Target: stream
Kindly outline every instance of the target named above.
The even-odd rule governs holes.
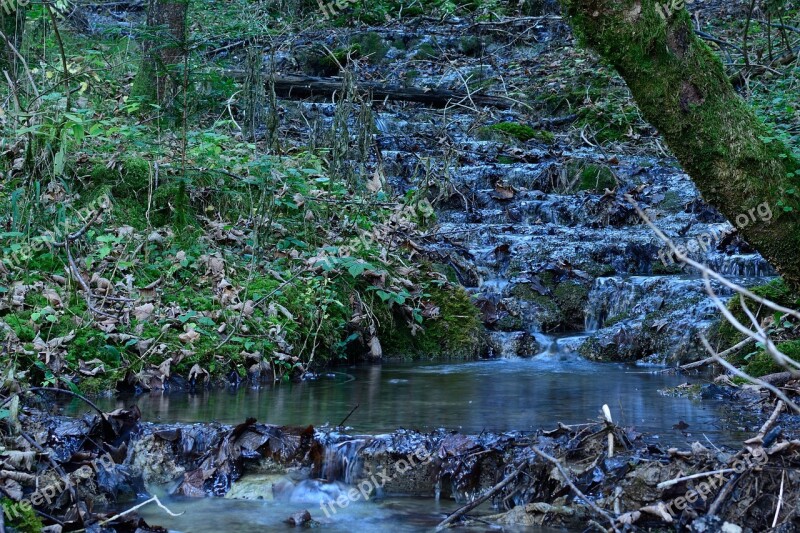
[[[146,422],[216,422],[236,424],[248,417],[279,425],[313,424],[322,433],[337,425],[358,405],[346,422],[346,434],[379,434],[405,428],[426,431],[444,428],[465,434],[534,430],[551,427],[557,422],[579,424],[597,419],[602,404],[608,403],[617,422],[647,433],[646,441],[683,448],[695,441],[735,446],[750,435],[756,422],[745,424],[723,399],[709,398],[693,400],[660,392],[686,382],[686,378],[643,366],[588,362],[566,348],[559,349],[554,338],[548,351],[531,358],[513,358],[457,363],[391,363],[343,368],[308,381],[257,388],[147,394],[134,397],[101,398],[96,401],[105,412],[137,403]],[[351,487],[341,475],[332,483],[304,480],[288,496],[278,497],[275,488],[282,483],[282,475],[250,475],[237,482],[225,498],[184,498],[162,494],[162,500],[180,517],[169,517],[152,504],[140,512],[149,523],[156,523],[177,531],[208,533],[227,530],[245,532],[290,530],[284,519],[296,512],[306,510],[329,532],[350,531],[355,527],[381,531],[388,527],[399,532],[430,531],[464,501],[390,495],[358,501],[327,515],[319,503],[345,494]],[[85,404],[76,401],[64,406],[64,413],[75,416],[85,414]],[[494,511],[485,503],[474,512],[489,515]],[[504,530],[548,532],[546,528],[511,528]],[[472,527],[469,531],[485,531],[485,527]],[[148,492],[158,494],[160,489],[148,487]]]
[[[686,383],[686,378],[664,373],[652,368],[589,362],[576,355],[545,353],[530,359],[505,359],[458,363],[395,363],[347,368],[307,381],[254,389],[244,387],[228,390],[145,394],[137,397],[104,398],[96,400],[100,408],[109,411],[136,403],[142,411],[143,420],[154,422],[214,422],[237,424],[250,416],[271,424],[321,427],[338,425],[354,407],[359,406],[346,421],[349,434],[379,434],[403,428],[428,432],[439,427],[472,435],[482,432],[533,431],[556,423],[577,424],[588,422],[599,416],[601,405],[608,404],[617,422],[671,445],[686,444],[706,436],[715,443],[732,444],[747,434],[732,430],[725,402],[714,398],[695,400],[659,393],[664,389]],[[85,412],[85,405],[75,400],[67,409],[67,414],[77,415]],[[684,432],[670,428],[681,421],[689,426]]]
[[[489,340],[485,359],[471,362],[385,362],[380,365],[341,366],[306,381],[257,388],[148,394],[97,399],[104,412],[137,404],[145,422],[217,422],[236,425],[251,417],[268,424],[295,426],[311,425],[323,432],[344,422],[350,435],[377,435],[403,428],[427,432],[441,428],[466,434],[524,432],[596,421],[607,403],[616,423],[646,434],[649,441],[684,448],[696,441],[737,448],[758,427],[711,393],[698,400],[663,392],[684,383],[708,384],[702,376],[685,376],[662,372],[664,367],[702,356],[697,334],[710,331],[718,313],[705,294],[702,278],[658,262],[661,245],[623,198],[623,193],[637,190],[638,200],[669,236],[686,241],[694,236],[723,231],[731,226],[702,200],[691,181],[670,159],[629,154],[613,158],[592,148],[574,147],[574,133],[557,134],[555,147],[534,139],[524,142],[478,136],[477,131],[491,123],[533,120],[521,111],[494,111],[478,114],[457,106],[446,111],[389,103],[378,107],[374,123],[382,170],[393,193],[404,194],[424,185],[442,201],[436,203],[436,223],[424,245],[440,264],[449,266],[480,307]],[[165,504],[184,515],[171,519],[153,505],[141,510],[147,521],[182,531],[281,531],[287,516],[305,508],[329,531],[378,530],[429,531],[460,504],[448,498],[385,497],[354,504],[327,518],[319,508],[322,487],[294,493],[291,501],[272,500],[269,477],[222,498],[184,499],[164,496]],[[479,66],[481,78],[514,71],[540,54],[550,53],[545,32],[540,40],[523,40],[509,48],[498,38],[485,49],[493,64],[454,65],[450,63],[415,59],[420,54],[391,47],[387,55],[395,66],[410,56],[416,71],[415,84],[455,88]],[[774,273],[762,258],[734,239],[692,254],[732,279],[748,285],[762,283]],[[313,132],[332,130],[335,104],[281,101],[285,135],[305,142]],[[431,42],[425,33],[444,35],[436,45],[452,54],[461,45],[457,26],[374,28],[387,45],[403,37],[420,45]],[[617,183],[613,190],[577,190],[574,176],[593,168],[612,167]],[[361,75],[382,75],[391,82],[399,69],[365,68]],[[65,404],[63,414],[80,415],[86,411],[84,403]],[[355,111],[348,126],[358,131]],[[345,490],[339,478],[331,490]]]

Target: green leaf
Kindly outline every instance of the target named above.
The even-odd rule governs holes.
[[[392,298],[393,294],[387,292],[382,290],[380,290],[376,291],[376,293],[383,302],[385,302],[391,298]]]
[[[350,275],[354,278],[356,278],[362,274],[367,268],[365,264],[361,263],[353,263],[348,267],[348,271]]]
[[[192,310],[184,314],[179,316],[178,319],[181,323],[185,324],[187,321],[196,316],[197,316],[197,312]]]

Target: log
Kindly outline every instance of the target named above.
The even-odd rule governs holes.
[[[356,85],[356,91],[366,95],[371,95],[372,101],[381,101],[385,100],[415,102],[441,108],[457,104],[483,106],[506,109],[512,107],[516,102],[509,98],[441,89],[431,89],[390,85],[374,82],[361,82]],[[317,77],[295,74],[274,76],[274,88],[277,96],[283,98],[306,98],[318,96],[329,97],[339,92],[342,87],[342,79],[337,77]],[[226,74],[238,79],[245,77],[244,71],[230,70]],[[265,73],[265,79],[269,79],[269,73]]]

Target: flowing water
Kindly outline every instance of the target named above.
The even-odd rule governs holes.
[[[730,412],[723,401],[711,398],[695,400],[660,393],[662,389],[684,383],[686,379],[646,367],[594,363],[582,359],[567,347],[579,341],[550,339],[548,351],[531,358],[502,359],[463,363],[389,364],[344,368],[309,381],[252,389],[218,390],[195,393],[153,393],[130,397],[97,399],[99,407],[107,411],[137,403],[146,422],[218,422],[236,424],[251,416],[270,424],[336,426],[358,405],[346,422],[350,434],[377,434],[405,428],[429,431],[441,427],[473,434],[486,430],[496,432],[552,428],[558,421],[569,424],[583,423],[598,418],[602,404],[608,404],[616,421],[648,433],[647,439],[666,445],[683,445],[695,441],[734,445],[751,435],[736,414]],[[185,513],[178,517],[168,517],[152,504],[141,511],[146,520],[175,530],[200,533],[223,531],[280,531],[291,527],[282,522],[293,513],[305,509],[328,531],[351,531],[355,527],[379,531],[389,527],[398,532],[430,531],[461,504],[449,499],[397,497],[357,501],[332,513],[325,513],[319,503],[346,493],[345,476],[336,483],[307,482],[299,484],[288,498],[273,499],[274,476],[253,476],[223,499],[162,498],[172,511]],[[78,415],[85,411],[85,404],[74,402],[64,407],[67,414]],[[687,429],[672,429],[679,421],[689,425]],[[494,512],[484,504],[482,513]],[[539,334],[539,342],[548,340]]]
[[[425,363],[340,367],[311,381],[250,389],[151,394],[97,400],[104,411],[137,403],[145,421],[240,423],[249,417],[276,425],[335,427],[345,420],[350,434],[378,434],[405,428],[426,431],[443,428],[464,433],[528,431],[596,420],[607,403],[616,422],[646,433],[653,442],[682,446],[695,441],[735,445],[752,435],[753,425],[716,398],[689,399],[660,392],[685,382],[687,378],[661,372],[652,364],[674,363],[703,354],[696,335],[709,330],[717,313],[709,301],[700,278],[659,264],[660,243],[621,196],[636,189],[639,202],[656,216],[658,226],[679,243],[731,227],[715,212],[703,204],[689,178],[669,160],[624,155],[612,164],[604,153],[567,145],[549,146],[534,140],[524,143],[476,138],[475,132],[490,122],[529,120],[517,111],[497,111],[489,118],[457,106],[445,111],[387,103],[376,115],[376,145],[381,149],[381,172],[395,193],[405,193],[424,184],[442,192],[429,242],[422,243],[437,261],[452,268],[460,283],[476,297],[490,336],[489,360],[461,363]],[[328,518],[318,508],[319,491],[308,491],[289,502],[271,500],[271,490],[263,490],[264,500],[243,499],[167,500],[174,511],[187,511],[181,517],[169,518],[152,506],[141,513],[154,523],[185,531],[272,531],[290,527],[281,522],[293,512],[305,508],[330,531],[374,530],[427,531],[459,505],[449,500],[394,498],[353,504]],[[760,256],[734,244],[717,242],[692,256],[745,283],[756,284],[774,273]],[[618,184],[614,191],[580,192],[563,180],[577,167],[612,165]],[[309,113],[315,125],[330,129],[335,105],[280,102],[302,125]],[[423,62],[416,84],[448,85],[447,79],[459,84],[449,62]],[[522,46],[489,50],[503,73],[529,61],[532,51]],[[582,287],[587,291],[581,309],[552,310],[559,288]],[[596,359],[629,360],[645,358],[646,364],[593,363],[576,355],[579,347]],[[455,30],[443,26],[440,47],[458,47]],[[81,414],[86,406],[75,402],[65,407],[66,414]],[[387,43],[395,28],[385,29]],[[392,81],[393,71],[380,76]],[[262,490],[251,486],[249,496]]]

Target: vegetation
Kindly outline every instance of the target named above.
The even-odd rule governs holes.
[[[419,356],[475,357],[482,350],[481,323],[468,295],[438,274],[438,266],[402,246],[429,222],[432,212],[424,194],[410,194],[390,202],[381,185],[343,167],[334,142],[340,135],[372,135],[368,121],[362,131],[331,130],[315,146],[276,150],[265,140],[250,143],[239,135],[236,121],[219,117],[236,88],[199,65],[196,53],[184,59],[193,70],[190,80],[170,74],[168,103],[147,69],[164,63],[164,48],[146,49],[138,75],[133,76],[126,38],[108,34],[90,48],[68,32],[55,32],[45,12],[33,10],[27,22],[39,24],[47,46],[40,53],[55,84],[40,100],[26,78],[19,79],[21,109],[36,107],[36,119],[12,111],[2,123],[2,138],[19,140],[4,146],[6,156],[0,162],[5,180],[0,199],[2,213],[0,306],[7,311],[0,320],[13,366],[30,369],[24,377],[31,383],[99,391],[119,383],[159,389],[176,374],[197,379],[290,378],[339,360]],[[346,67],[348,57],[380,61],[387,50],[376,33],[361,34],[350,47],[318,58]],[[208,22],[212,38],[223,39],[239,19],[223,19],[233,5],[190,14]],[[69,77],[63,71],[59,44],[63,45]]]

